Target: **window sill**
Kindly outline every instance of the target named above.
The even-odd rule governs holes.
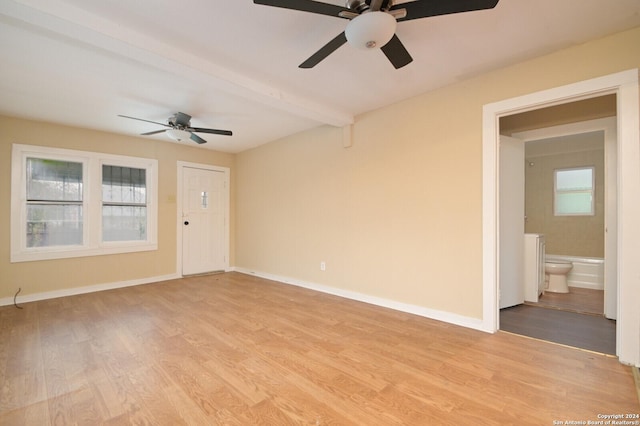
[[[157,250],[157,243],[151,243],[145,242],[143,243],[132,243],[124,245],[120,244],[116,246],[105,244],[105,246],[97,248],[80,248],[76,246],[62,249],[52,250],[50,248],[46,250],[33,249],[11,254],[10,262],[13,263],[49,260],[73,258],[106,255],[130,253],[149,251],[153,251]]]

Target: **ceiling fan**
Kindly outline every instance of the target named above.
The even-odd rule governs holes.
[[[147,122],[167,127],[167,129],[156,130],[140,134],[143,135],[151,135],[166,132],[170,138],[179,142],[188,139],[190,139],[199,144],[203,144],[208,142],[194,133],[205,133],[229,136],[233,135],[231,131],[205,128],[191,127],[190,122],[191,116],[181,112],[176,112],[173,116],[169,117],[166,124],[124,115],[117,115],[120,117]]]
[[[395,33],[397,22],[405,21],[441,15],[494,8],[499,0],[416,0],[395,5],[393,0],[346,0],[346,7],[309,0],[254,0],[255,4],[271,6],[302,11],[341,18],[350,20],[345,30],[301,64],[299,68],[312,68],[345,43],[364,49],[380,48],[394,67],[398,69],[410,63],[413,59]]]

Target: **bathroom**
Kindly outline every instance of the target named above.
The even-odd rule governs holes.
[[[605,192],[605,164],[604,130],[525,142],[525,234],[544,234],[546,261],[554,266],[564,262],[569,268],[564,279],[567,285],[555,285],[555,276],[549,286],[549,274],[545,276],[545,291],[537,301],[538,305],[597,315],[604,315]],[[568,205],[563,212],[557,198],[562,196],[559,186],[564,175],[581,178],[582,194],[568,194],[582,201],[585,206],[574,211]]]

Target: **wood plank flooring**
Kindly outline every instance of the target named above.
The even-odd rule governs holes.
[[[621,365],[617,359],[499,332],[493,335],[237,273],[225,273],[24,304],[24,309],[0,307],[0,425],[115,425],[138,424],[167,425],[251,424],[438,425],[552,425],[554,420],[596,420],[599,413],[640,413],[631,367]]]

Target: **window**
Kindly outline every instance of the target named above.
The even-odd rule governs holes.
[[[594,167],[582,167],[584,168],[561,169],[554,170],[554,213],[556,216],[579,215],[594,215]]]
[[[11,261],[15,262],[140,251],[157,249],[157,202],[157,160],[24,145],[14,144],[12,156],[11,239]]]
[[[83,240],[83,164],[79,162],[65,161],[27,157],[26,162],[26,244],[27,248],[72,245],[81,245]]]
[[[102,165],[102,241],[123,241],[146,240],[147,207],[146,202],[146,170],[143,169],[110,165]]]

